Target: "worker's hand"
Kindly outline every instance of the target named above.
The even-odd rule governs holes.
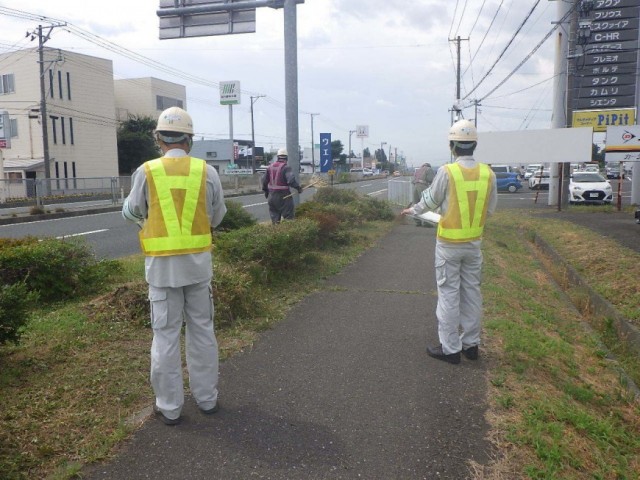
[[[402,216],[409,215],[413,214],[413,212],[411,208],[406,208],[401,211],[401,214]]]
[[[265,198],[268,198],[268,192],[264,192]]]

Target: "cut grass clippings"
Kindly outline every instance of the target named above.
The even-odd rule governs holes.
[[[94,298],[50,307],[34,313],[19,345],[5,345],[0,350],[0,476],[4,480],[45,478],[62,479],[74,478],[84,465],[106,458],[137,426],[129,421],[138,413],[152,404],[153,395],[149,382],[149,352],[152,335],[149,325],[147,286],[143,279],[144,260],[141,255],[121,260],[125,268],[117,283],[108,291]],[[312,269],[301,269],[295,272],[295,283],[290,278],[285,288],[277,283],[251,292],[251,301],[271,306],[256,318],[235,318],[232,327],[217,330],[221,360],[250,347],[260,333],[282,319],[291,306],[317,287],[321,279],[337,272],[373,244],[392,227],[392,222],[368,222],[355,229],[352,243],[342,248],[317,252],[317,260]]]

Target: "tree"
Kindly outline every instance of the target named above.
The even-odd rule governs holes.
[[[344,149],[344,146],[340,140],[335,140],[331,142],[331,151],[332,159],[334,160],[334,164],[345,165],[346,161],[347,155],[342,153]]]
[[[156,120],[147,116],[139,116],[131,115],[129,119],[121,123],[118,129],[117,134],[118,159],[119,173],[127,175],[131,173],[146,161],[156,158],[161,157],[161,152],[154,139],[154,131],[156,127]]]

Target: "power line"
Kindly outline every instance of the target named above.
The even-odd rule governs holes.
[[[489,75],[506,52],[515,39],[516,37],[533,13],[533,12],[540,2],[540,0],[536,0],[533,6],[523,21],[513,35],[490,69],[486,73],[474,88],[465,95],[464,99],[468,98],[483,82]],[[551,33],[550,31],[549,35],[550,37]],[[535,49],[539,48],[539,46]]]

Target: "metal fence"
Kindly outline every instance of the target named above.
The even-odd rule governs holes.
[[[117,203],[128,194],[131,186],[130,177],[94,177],[92,178],[33,179],[0,179],[0,202],[7,204],[17,204],[15,203],[42,205],[44,199],[49,203],[55,203],[56,200],[65,201],[75,198],[101,198],[111,199],[113,203]]]
[[[396,205],[406,207],[412,203],[413,199],[412,190],[413,192],[413,185],[409,178],[392,178],[388,180],[388,201]]]

